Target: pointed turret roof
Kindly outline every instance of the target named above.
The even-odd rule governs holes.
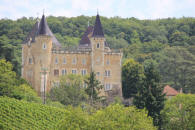
[[[27,36],[23,42],[24,43],[26,43],[31,40],[31,42],[34,42],[35,40],[35,38],[38,32],[39,25],[39,21],[37,20],[33,27],[31,31]]]
[[[35,41],[35,37],[39,35],[46,35],[51,37],[52,39],[52,43],[57,46],[61,46],[61,45],[54,35],[51,31],[48,25],[44,14],[43,15],[40,22],[38,20],[33,27],[31,32],[29,34],[24,42],[25,43],[27,43],[31,38],[33,43]]]
[[[90,42],[90,35],[92,34],[93,30],[93,26],[89,26],[82,37],[80,42],[79,45],[80,46],[82,46],[89,47],[91,43]]]
[[[91,36],[96,37],[104,37],[104,35],[101,23],[100,19],[99,14],[97,14],[94,28],[93,33],[93,35]]]
[[[59,42],[51,31],[48,25],[44,14],[43,15],[39,25],[38,35],[44,35],[51,36],[52,40],[53,43],[58,46],[61,46]]]

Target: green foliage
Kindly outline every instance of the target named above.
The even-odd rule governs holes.
[[[61,124],[60,129],[81,129],[90,130],[95,129],[118,130],[122,130],[126,129],[137,130],[141,129],[144,130],[156,130],[152,123],[152,119],[149,117],[147,117],[147,113],[143,110],[139,110],[133,107],[124,107],[118,104],[114,105],[111,105],[104,109],[96,111],[96,112],[91,115],[90,116],[83,112],[82,111],[82,110],[78,108],[74,109],[73,107],[73,112],[67,116],[66,116],[64,121]]]
[[[91,104],[95,103],[93,102],[100,99],[99,95],[100,91],[103,87],[100,83],[100,81],[96,79],[96,76],[94,72],[93,71],[89,74],[91,75],[85,80],[86,85],[87,83],[87,88],[85,90],[88,95],[89,95],[91,102]]]
[[[137,92],[138,88],[142,83],[143,82],[144,74],[143,66],[137,62],[132,59],[128,59],[130,60],[126,60],[123,65],[122,70],[122,85],[123,97],[125,98],[129,98],[134,97]]]
[[[13,88],[15,84],[16,80],[16,73],[12,71],[12,67],[13,68],[11,63],[10,62],[6,62],[6,60],[5,59],[1,59],[0,62],[0,96],[6,95],[4,96],[10,96]]]
[[[12,96],[10,96],[20,100],[24,100],[30,102],[42,103],[40,96],[39,98],[38,96],[34,89],[33,89],[29,86],[27,84],[23,84],[21,85],[13,88],[15,89],[12,91]]]
[[[133,101],[134,105],[138,108],[141,109],[146,108],[148,111],[148,116],[150,116],[153,118],[153,122],[155,126],[160,126],[161,128],[162,120],[160,113],[164,106],[165,96],[163,93],[163,86],[162,88],[159,84],[160,80],[160,76],[155,67],[153,63],[152,63],[150,64],[144,68],[144,72],[145,78],[143,83],[140,87],[139,85],[138,91]]]
[[[163,52],[164,57],[161,58],[159,66],[160,74],[161,72],[163,82],[167,84],[169,84],[178,90],[180,90],[182,87],[184,91],[186,93],[192,92],[193,94],[195,91],[194,87],[195,75],[194,76],[195,70],[195,54],[194,56],[192,51],[192,54],[187,48],[181,47],[168,47],[164,49]],[[189,47],[192,49],[194,48]]]
[[[191,94],[180,94],[176,96],[175,96],[165,102],[165,106],[162,112],[161,113],[163,117],[163,129],[180,130],[194,130],[195,128],[195,95]]]
[[[68,112],[62,109],[61,109],[40,104],[25,102],[27,101],[20,101],[12,98],[4,97],[0,97],[0,112],[1,110],[0,117],[0,126],[2,126],[4,130],[5,129],[37,129],[42,130],[49,129],[51,130],[56,129],[58,122],[61,121],[62,118],[66,116]]]
[[[82,76],[78,75],[74,75],[70,74],[72,75],[68,75],[61,77],[61,81],[59,86],[53,86],[50,91],[48,97],[53,101],[58,101],[63,104],[66,105],[78,106],[78,105],[82,104],[82,103],[87,101],[88,97],[89,96],[85,93],[85,89],[83,87],[83,81]]]
[[[98,129],[106,129],[113,130],[120,129],[118,130],[129,129],[136,130],[140,129],[145,130],[156,130],[152,123],[152,119],[147,116],[147,112],[143,110],[139,110],[134,107],[124,107],[120,105],[116,104],[89,114],[79,107],[75,108],[69,106],[64,109],[62,109],[45,105],[16,100],[17,99],[13,99],[6,97],[0,97],[0,127],[3,129],[38,129],[42,130],[49,129],[47,130],[60,129],[83,129],[87,130]]]
[[[146,129],[155,129],[155,128],[152,124],[152,119],[147,117],[147,115],[145,111],[143,110],[138,110],[133,107],[128,107],[126,108],[122,106],[118,105],[114,105],[108,107],[103,110],[100,110],[95,113],[92,121],[95,129],[114,129],[112,130],[119,129]]]
[[[186,34],[185,32],[181,32],[177,31],[173,33],[170,38],[171,45],[177,45],[175,46],[179,45],[183,45],[182,46],[189,44],[187,43],[189,39],[189,38]]]

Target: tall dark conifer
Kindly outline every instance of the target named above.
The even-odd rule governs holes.
[[[139,90],[138,88],[138,92],[136,95],[134,99],[134,104],[135,104],[137,108],[141,109],[146,108],[148,111],[148,116],[150,116],[153,118],[153,122],[155,126],[161,126],[161,117],[160,112],[163,108],[164,106],[165,96],[163,93],[163,87],[159,85],[160,80],[160,76],[158,72],[155,68],[154,63],[153,65],[152,63],[145,67],[144,74],[145,74],[145,78],[143,86],[140,86]]]

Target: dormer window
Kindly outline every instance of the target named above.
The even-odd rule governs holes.
[[[46,43],[43,43],[43,49],[46,49]]]
[[[100,48],[100,44],[98,42],[97,44],[97,48]]]

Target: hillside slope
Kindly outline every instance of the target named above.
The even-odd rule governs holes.
[[[62,109],[53,107],[46,106],[41,104],[32,103],[24,102],[26,101],[21,101],[14,99],[6,97],[0,97],[0,129],[16,129],[14,130],[21,129],[40,129],[38,130],[47,129],[56,129],[56,127],[59,121],[66,115],[66,111]]]

